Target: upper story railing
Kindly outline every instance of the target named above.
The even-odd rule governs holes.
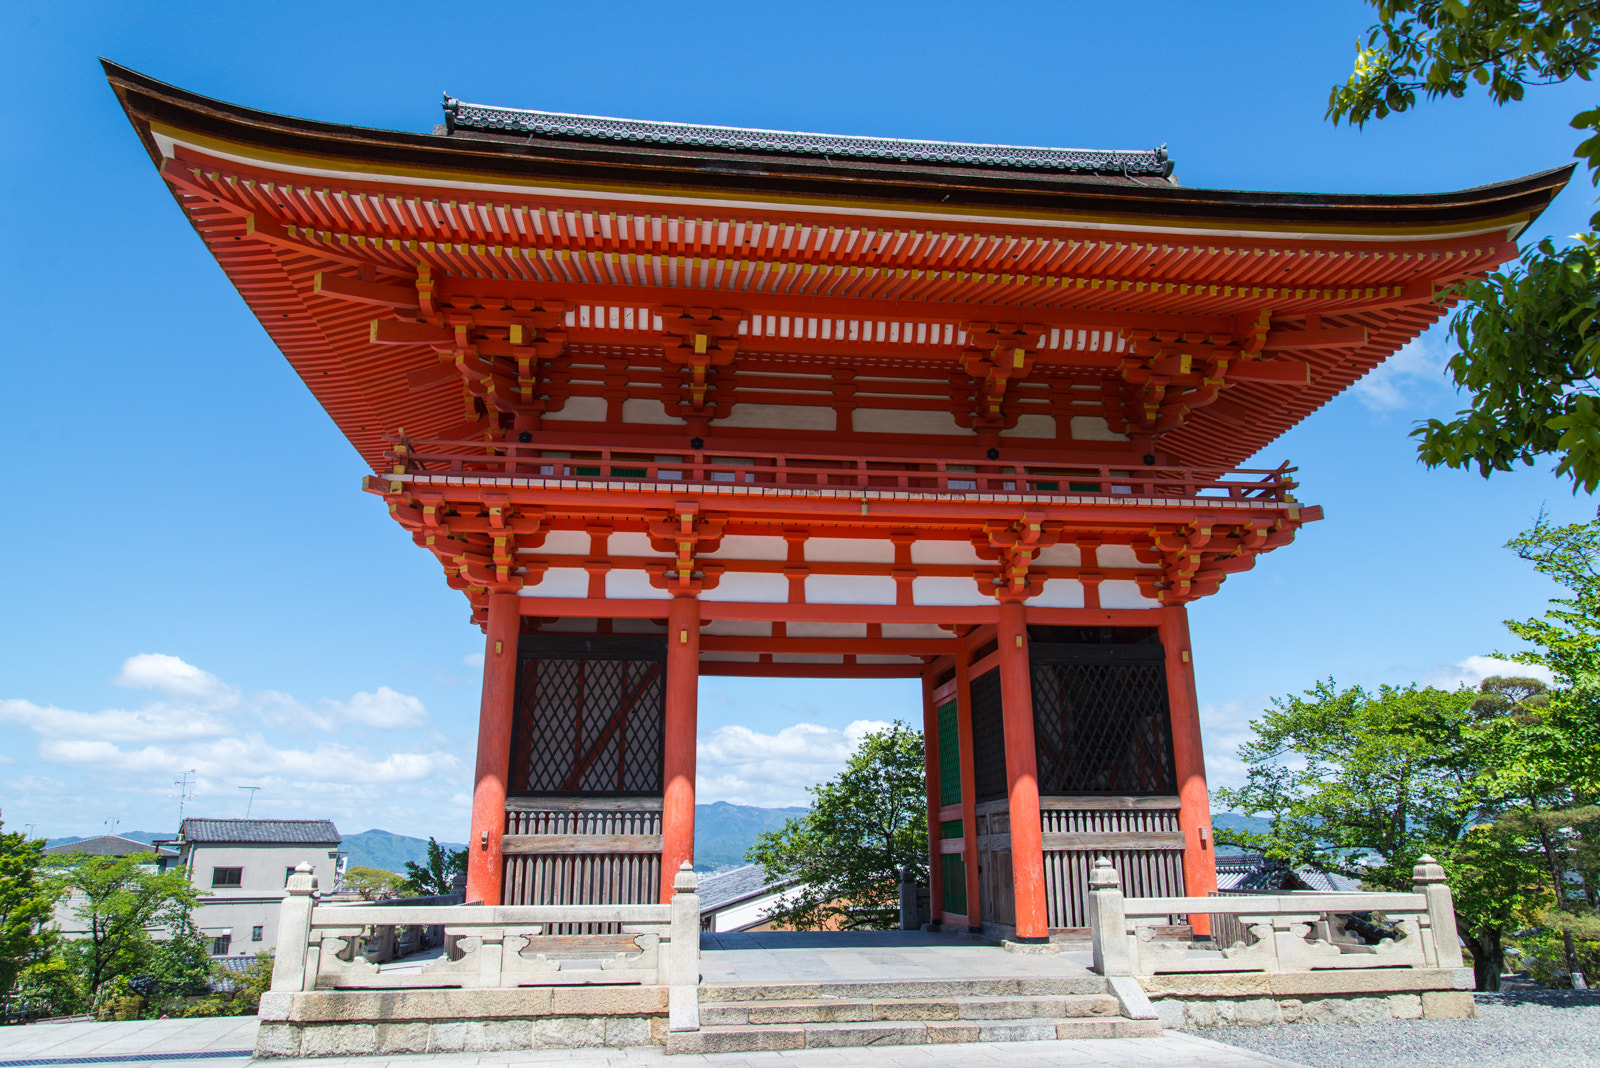
[[[729,450],[694,450],[675,453],[643,453],[636,449],[555,449],[546,446],[399,437],[388,437],[392,444],[384,454],[394,474],[592,480],[671,485],[694,484],[736,484],[806,491],[902,491],[943,494],[1050,494],[1292,503],[1296,468],[1286,464],[1271,470],[1014,462],[964,462]]]

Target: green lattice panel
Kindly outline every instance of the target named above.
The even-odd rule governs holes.
[[[959,738],[957,724],[957,702],[952,700],[937,708],[940,788],[939,793],[941,806],[960,803],[960,775]]]

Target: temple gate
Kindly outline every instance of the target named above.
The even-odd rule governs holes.
[[[922,679],[933,900],[941,922],[1032,941],[1084,925],[1089,867],[1110,855],[1130,896],[1204,895],[1216,886],[1187,606],[1322,515],[1297,499],[1294,469],[1240,470],[1239,465],[1412,339],[1450,307],[1449,287],[1516,256],[1515,237],[1563,186],[1567,169],[1456,194],[1331,196],[1182,189],[1164,151],[1085,151],[825,136],[583,117],[446,102],[446,122],[430,134],[390,133],[268,115],[193,95],[108,63],[109,79],[180,207],[290,362],[372,469],[364,484],[461,593],[487,637],[467,885],[470,901],[545,904],[663,901],[693,848],[696,685],[700,674]]]

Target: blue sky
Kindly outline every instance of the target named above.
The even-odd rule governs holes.
[[[439,121],[441,91],[472,101],[644,118],[923,138],[1113,148],[1167,144],[1184,185],[1335,192],[1437,192],[1506,179],[1566,163],[1577,140],[1566,121],[1594,103],[1585,86],[1542,89],[1503,111],[1477,99],[1442,103],[1356,131],[1322,121],[1329,85],[1344,78],[1371,11],[1358,2],[1190,3],[260,4],[62,3],[0,9],[0,75],[11,118],[0,148],[0,275],[14,311],[5,317],[0,429],[10,521],[0,525],[0,815],[49,835],[173,827],[179,771],[201,772],[191,814],[241,815],[247,785],[260,785],[255,815],[334,817],[346,832],[374,827],[457,840],[465,833],[481,636],[435,566],[358,486],[362,464],[254,321],[163,188],[98,71],[98,54],[178,85],[252,107],[353,124],[422,131]],[[1563,522],[1590,518],[1594,507],[1540,468],[1494,478],[1420,469],[1406,433],[1414,421],[1458,406],[1440,370],[1449,348],[1431,335],[1259,455],[1253,466],[1299,463],[1305,500],[1323,504],[1329,517],[1191,610],[1213,782],[1237,778],[1233,750],[1265,700],[1331,675],[1346,683],[1475,680],[1484,654],[1509,646],[1500,620],[1537,613],[1554,590],[1501,546],[1543,507]],[[710,681],[701,687],[702,798],[783,805],[838,766],[862,722],[921,716],[916,684]],[[1558,237],[1582,228],[1594,193],[1581,175],[1537,227]]]

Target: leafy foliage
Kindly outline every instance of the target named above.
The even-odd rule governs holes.
[[[28,838],[20,832],[0,834],[0,997],[10,994],[22,972],[45,957],[54,939],[48,925],[58,894],[42,875],[44,840]]]
[[[784,893],[780,909],[769,917],[776,923],[799,929],[891,929],[899,926],[898,898],[901,868],[909,868],[925,879],[928,849],[923,741],[920,733],[897,721],[886,729],[865,735],[842,772],[830,781],[808,788],[815,800],[809,812],[788,821],[779,831],[763,833],[745,857],[764,869],[769,885],[796,884]]]
[[[381,900],[398,896],[406,886],[406,880],[396,873],[373,867],[357,866],[347,869],[341,881],[342,889],[358,895],[367,901]]]
[[[428,841],[426,861],[422,866],[410,861],[405,862],[406,876],[399,887],[408,893],[420,896],[434,896],[451,894],[456,877],[465,875],[467,852],[465,848],[451,850],[439,844],[431,835]]]
[[[1450,420],[1429,419],[1415,427],[1419,456],[1428,467],[1475,468],[1485,477],[1550,455],[1558,458],[1556,473],[1592,494],[1600,482],[1600,336],[1592,329],[1600,303],[1600,267],[1595,233],[1585,233],[1572,248],[1558,248],[1549,239],[1524,252],[1517,267],[1463,283],[1454,294],[1467,302],[1450,324],[1460,352],[1448,362],[1450,377],[1470,398],[1470,406]],[[1590,78],[1600,60],[1600,6],[1589,0],[1371,0],[1380,21],[1371,28],[1348,82],[1331,89],[1327,117],[1359,124],[1413,108],[1419,98],[1462,97],[1473,84],[1483,87],[1496,105],[1521,100],[1526,86]],[[1600,133],[1593,133],[1575,151],[1600,182]],[[1571,124],[1582,131],[1600,131],[1600,108],[1576,115]]]

